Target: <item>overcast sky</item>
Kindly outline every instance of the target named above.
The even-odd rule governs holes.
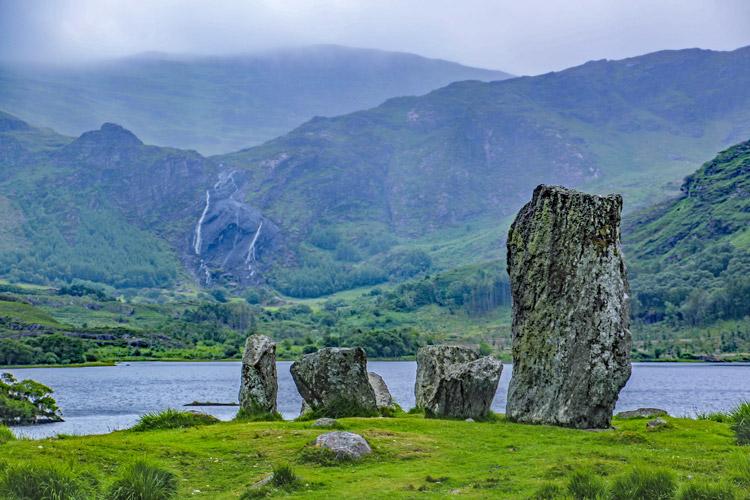
[[[696,47],[728,50],[750,44],[750,0],[329,0],[0,0],[0,57],[7,59],[64,61],[117,56],[147,51],[210,54],[237,53],[287,46],[325,43],[403,51],[521,74],[535,74],[576,65],[592,59],[616,59],[662,49]]]

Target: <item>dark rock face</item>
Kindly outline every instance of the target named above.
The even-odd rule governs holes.
[[[428,417],[463,418],[482,418],[488,416],[502,370],[502,363],[490,357],[480,358],[477,352],[467,347],[442,345],[443,346],[430,346],[420,349],[417,354],[417,379],[415,387],[417,406],[423,408]]]
[[[337,431],[324,434],[318,436],[315,442],[316,447],[329,450],[334,453],[338,460],[358,460],[372,453],[372,449],[364,438],[360,435],[354,433]]]
[[[349,416],[372,416],[377,414],[376,396],[368,379],[366,354],[362,348],[324,348],[317,352],[306,355],[300,360],[293,363],[291,367],[292,376],[299,392],[310,410],[318,415],[335,418]]]
[[[247,338],[242,364],[242,378],[239,398],[241,409],[246,413],[252,415],[272,414],[276,412],[277,406],[277,395],[278,387],[275,352],[276,346],[268,337],[261,335],[254,335]]]
[[[521,209],[509,231],[507,260],[513,301],[513,375],[509,390],[507,414],[511,421],[558,425],[579,428],[608,428],[618,395],[631,373],[630,359],[631,337],[628,328],[628,286],[620,244],[620,217],[623,199],[618,195],[600,197],[557,187],[541,185],[535,189],[532,200]]]
[[[433,404],[425,408],[427,416],[470,419],[486,417],[490,412],[492,402],[496,393],[503,366],[501,362],[489,356],[468,363],[456,365],[445,373],[444,377],[439,380]]]
[[[417,370],[415,388],[416,407],[426,409],[433,405],[437,393],[439,381],[444,377],[447,371],[457,365],[477,360],[480,355],[474,350],[463,346],[443,345],[427,346],[419,349],[417,353]]]
[[[210,285],[219,278],[224,278],[244,284],[251,284],[259,281],[263,263],[272,258],[279,247],[280,231],[276,225],[262,215],[260,211],[243,201],[245,180],[242,173],[233,171],[220,174],[219,179],[211,188],[205,190],[203,208],[195,224],[193,232],[191,252],[195,257],[198,279],[205,285]]]
[[[368,380],[374,392],[376,399],[376,404],[378,409],[391,408],[395,407],[396,404],[383,378],[375,372],[368,372]]]

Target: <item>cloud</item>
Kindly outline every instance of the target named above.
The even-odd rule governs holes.
[[[0,55],[3,59],[64,61],[119,56],[148,51],[206,54],[240,53],[294,45],[326,43],[404,51],[524,74],[533,74],[567,67],[592,59],[619,58],[667,48],[695,47],[729,49],[750,44],[750,2],[743,0],[491,0],[65,0],[0,0]]]

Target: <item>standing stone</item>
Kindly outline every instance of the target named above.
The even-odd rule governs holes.
[[[395,408],[396,404],[383,378],[375,372],[368,372],[368,380],[374,392],[376,400],[376,405],[378,409]]]
[[[476,360],[480,357],[477,351],[464,346],[447,345],[425,346],[417,351],[417,370],[415,388],[416,407],[425,409],[433,406],[439,383],[447,371],[457,365]]]
[[[425,408],[427,416],[467,419],[485,418],[489,415],[492,402],[496,393],[503,366],[501,362],[488,356],[470,362],[456,365],[449,369],[439,381],[433,402]]]
[[[275,355],[276,345],[268,337],[261,335],[254,335],[247,338],[242,363],[242,377],[239,398],[241,410],[248,415],[274,414],[277,408],[276,404],[278,387]]]
[[[325,348],[311,354],[306,355],[300,360],[293,363],[291,367],[291,373],[300,394],[312,412],[317,415],[335,418],[353,416],[372,416],[377,414],[376,397],[368,379],[366,354],[362,348]]]
[[[605,428],[609,426],[616,401],[631,372],[630,360],[631,338],[628,328],[628,286],[620,244],[620,219],[622,200],[620,195],[594,196],[559,187],[540,185],[535,189],[532,200],[521,209],[510,229],[507,244],[507,259],[513,303],[512,337],[514,367],[508,395],[507,414],[511,421],[556,425],[579,428]]]

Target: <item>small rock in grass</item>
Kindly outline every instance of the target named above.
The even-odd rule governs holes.
[[[668,422],[662,418],[661,419],[660,417],[655,419],[648,422],[647,423],[647,428],[650,429],[656,429],[664,427],[668,425]]]
[[[616,414],[617,418],[624,419],[649,418],[654,418],[659,417],[668,416],[668,412],[664,410],[656,408],[639,408],[635,410],[626,411]]]
[[[314,421],[315,422],[311,425],[314,427],[324,427],[322,428],[330,427],[334,427],[339,423],[336,419],[324,417],[325,418],[320,418]]]
[[[327,449],[333,452],[338,460],[357,460],[372,453],[372,449],[363,437],[355,433],[337,431],[324,434],[318,436],[315,442],[315,447]]]
[[[476,421],[472,418],[468,418],[464,420],[466,421],[464,422],[467,422],[472,423]]]

